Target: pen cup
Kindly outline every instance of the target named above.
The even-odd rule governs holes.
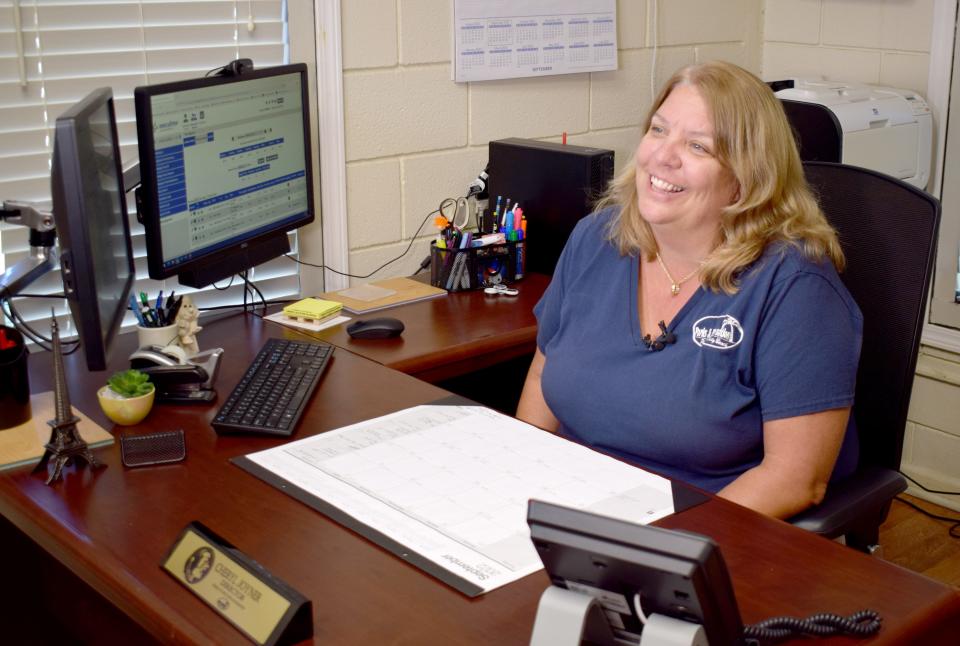
[[[438,247],[435,241],[431,243],[431,284],[451,292],[483,288],[497,284],[512,284],[522,279],[525,267],[525,241],[512,240],[485,246],[460,249],[450,249]]]
[[[178,342],[177,326],[176,323],[162,327],[148,327],[138,326],[137,331],[139,347],[154,345],[164,347]]]
[[[27,359],[29,354],[22,335],[16,329],[0,325],[0,430],[15,427],[30,420],[32,415],[31,409]]]

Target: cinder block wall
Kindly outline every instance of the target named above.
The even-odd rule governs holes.
[[[404,251],[422,220],[444,197],[462,195],[467,185],[485,165],[488,140],[515,136],[558,141],[565,130],[570,143],[614,148],[619,166],[631,155],[639,137],[638,124],[649,103],[653,37],[651,0],[618,0],[619,70],[612,72],[462,84],[450,81],[450,0],[353,0],[342,3],[342,20],[350,261],[350,273],[364,274]],[[674,69],[690,62],[719,58],[733,61],[769,79],[806,75],[889,85],[926,93],[934,0],[660,0],[658,4],[656,81],[662,82]],[[904,450],[903,470],[943,488],[960,489],[960,356],[925,347],[920,360]],[[409,275],[426,255],[433,230],[429,221],[406,256],[374,277]],[[960,509],[958,501],[937,500]]]
[[[404,251],[423,219],[446,197],[463,196],[467,186],[485,166],[488,141],[512,136],[557,141],[566,130],[569,143],[615,149],[618,166],[631,156],[639,138],[638,125],[651,99],[650,76],[653,49],[652,2],[641,0],[617,0],[619,65],[618,71],[460,84],[451,82],[450,45],[450,0],[353,0],[341,2],[342,24],[350,264],[352,274],[365,274]],[[656,79],[661,82],[681,65],[708,59],[726,59],[760,73],[762,4],[759,0],[659,0],[658,14]],[[428,252],[429,240],[436,232],[431,219],[417,237],[410,253],[373,278],[411,274]]]
[[[926,95],[929,69],[934,0],[766,0],[764,20],[763,77],[768,80],[797,76],[823,76],[827,79],[871,83],[911,89]],[[933,347],[923,347],[919,358],[905,437],[901,469],[931,488],[960,491],[960,356]],[[958,498],[928,494],[911,485],[911,493],[960,510]]]
[[[934,0],[764,0],[763,78],[771,80],[792,76],[824,77],[828,79],[878,84],[915,90],[926,96]]]

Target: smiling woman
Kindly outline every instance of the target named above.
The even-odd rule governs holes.
[[[770,515],[787,518],[821,499],[831,478],[847,475],[856,463],[856,433],[848,425],[862,330],[861,314],[836,274],[843,261],[835,233],[825,220],[807,186],[792,135],[779,102],[759,79],[732,64],[716,62],[682,68],[668,81],[653,104],[632,164],[613,181],[597,212],[581,221],[567,243],[551,284],[535,311],[539,322],[538,347],[517,412],[522,419],[669,476],[684,480]]]

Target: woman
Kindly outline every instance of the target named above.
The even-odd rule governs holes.
[[[613,181],[598,211],[582,220],[570,237],[547,292],[537,306],[538,345],[517,410],[521,419],[776,517],[787,518],[820,501],[831,478],[849,474],[856,462],[856,434],[848,425],[863,323],[858,308],[836,275],[844,260],[837,239],[808,190],[789,124],[777,99],[762,81],[730,63],[712,62],[683,68],[670,79],[654,103],[632,164]]]

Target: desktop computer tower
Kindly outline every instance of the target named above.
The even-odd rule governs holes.
[[[491,214],[495,208],[497,196],[510,199],[512,204],[519,203],[527,222],[525,271],[552,274],[567,239],[579,219],[593,211],[593,204],[606,187],[614,172],[614,151],[605,149],[561,144],[517,138],[489,142],[488,174],[489,208]]]

